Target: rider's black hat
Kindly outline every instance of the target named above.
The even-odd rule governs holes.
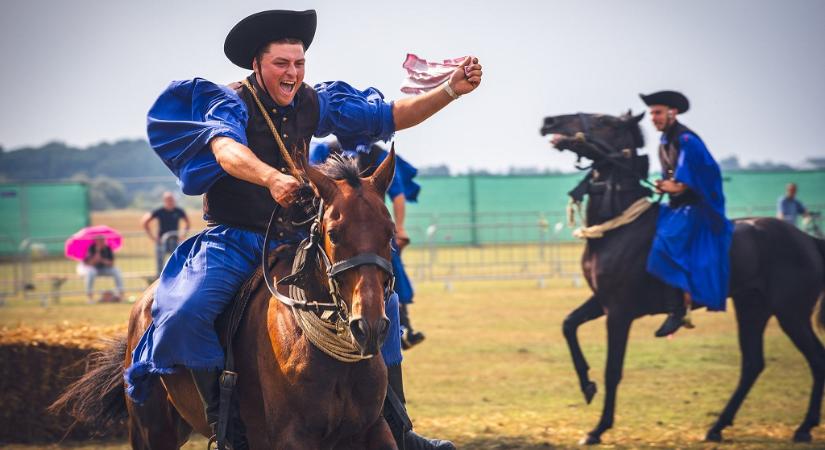
[[[639,94],[640,97],[646,105],[650,106],[655,105],[663,105],[675,109],[681,114],[689,110],[689,102],[686,96],[679,92],[667,90],[665,91],[661,91],[646,95],[644,94]]]
[[[227,57],[235,64],[243,68],[251,70],[253,59],[263,46],[277,40],[292,38],[300,40],[303,44],[305,50],[309,47],[313,40],[316,29],[317,19],[315,10],[299,11],[277,10],[269,10],[260,12],[249,16],[237,23],[227,35],[224,46],[224,51]]]

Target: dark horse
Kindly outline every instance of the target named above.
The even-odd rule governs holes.
[[[306,291],[309,300],[329,299],[328,269],[345,305],[352,331],[351,344],[364,356],[374,356],[357,362],[343,362],[328,356],[312,344],[291,308],[273,298],[257,274],[257,283],[247,283],[246,288],[255,288],[233,345],[239,382],[235,392],[251,449],[397,449],[396,444],[382,412],[387,386],[387,372],[379,350],[388,329],[383,300],[392,276],[375,264],[352,263],[351,267],[336,272],[329,267],[315,267]],[[124,395],[123,370],[131,364],[131,352],[150,322],[154,288],[150,288],[132,310],[127,336],[101,355],[91,371],[69,388],[54,406],[68,408],[80,421],[106,427],[127,420],[132,449],[177,449],[186,442],[192,430],[206,436],[211,435],[195,385],[187,371],[162,376],[145,404],[137,405]],[[305,174],[325,206],[321,216],[319,238],[331,264],[365,257],[389,259],[394,226],[382,198],[393,176],[395,160],[392,152],[370,178],[361,178],[356,164],[353,160],[332,160],[319,170],[305,164]],[[292,252],[278,248],[272,274],[280,280],[291,272]]]
[[[706,440],[721,441],[723,428],[732,425],[736,413],[764,366],[763,333],[769,318],[775,315],[781,327],[806,358],[813,375],[813,386],[806,416],[794,435],[794,441],[810,441],[810,429],[819,424],[825,372],[825,352],[812,327],[811,318],[815,305],[825,289],[825,241],[808,236],[791,225],[774,218],[736,219],[732,246],[730,251],[731,269],[729,292],[735,306],[742,360],[738,386],[719,418],[707,433]],[[597,426],[582,440],[589,444],[599,443],[603,433],[613,426],[617,388],[622,376],[623,363],[631,322],[642,315],[664,313],[665,297],[682,294],[646,272],[646,263],[657,224],[658,209],[655,204],[634,221],[604,234],[602,238],[588,239],[582,259],[583,273],[594,295],[565,318],[563,329],[585,399],[589,404],[596,392],[596,384],[588,378],[588,366],[577,339],[577,326],[603,315],[607,316],[608,355],[605,371],[606,394],[602,416]],[[640,182],[648,177],[647,156],[637,154],[637,149],[644,145],[638,124],[644,114],[634,116],[629,112],[619,117],[596,114],[572,114],[545,118],[541,133],[557,135],[554,144],[560,150],[569,150],[593,163],[584,181],[570,194],[574,196],[589,195],[586,217],[588,225],[600,224],[618,215],[636,201],[652,193]],[[825,308],[820,307],[817,320],[821,326],[825,326]]]

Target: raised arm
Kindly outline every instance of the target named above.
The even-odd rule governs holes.
[[[295,200],[294,196],[301,184],[294,177],[284,174],[263,162],[246,146],[228,137],[219,136],[212,139],[209,145],[218,163],[225,172],[234,177],[269,189],[272,196],[282,206],[288,206]]]
[[[443,86],[427,93],[395,101],[393,105],[393,116],[396,131],[412,127],[424,121],[442,109],[454,99],[447,88]],[[482,66],[478,63],[478,59],[473,57],[467,57],[463,63],[454,71],[448,83],[456,97],[469,93],[480,85],[482,74]]]
[[[409,242],[409,236],[404,227],[406,207],[406,201],[404,195],[398,195],[392,198],[393,214],[396,231],[395,239],[399,249],[403,249]]]

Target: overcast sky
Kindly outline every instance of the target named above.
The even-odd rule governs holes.
[[[681,120],[700,134],[718,159],[736,153],[742,162],[772,160],[797,164],[810,157],[825,157],[825,144],[822,139],[825,97],[825,0],[739,0],[529,1],[271,1],[173,1],[3,0],[0,4],[0,84],[5,102],[0,111],[0,144],[8,150],[58,140],[80,146],[119,139],[145,137],[145,112],[168,81],[199,76],[224,84],[247,75],[223,56],[224,35],[241,18],[263,9],[317,9],[319,30],[307,55],[307,83],[341,79],[358,87],[377,86],[389,99],[400,98],[401,65],[408,51],[433,60],[472,54],[478,56],[485,70],[481,87],[420,126],[396,134],[396,148],[416,165],[448,164],[453,169],[483,168],[499,171],[515,165],[572,169],[572,157],[555,152],[537,132],[544,116],[584,111],[616,114],[645,108],[636,94],[663,89],[681,90],[691,99],[691,109]],[[655,149],[657,134],[646,118],[644,124],[648,151]]]

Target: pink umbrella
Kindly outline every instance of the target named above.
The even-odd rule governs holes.
[[[82,261],[85,257],[89,247],[93,244],[97,236],[105,236],[106,244],[114,251],[118,250],[122,244],[122,237],[120,233],[111,227],[104,225],[98,225],[84,228],[78,231],[68,239],[65,244],[65,256],[75,260]]]

